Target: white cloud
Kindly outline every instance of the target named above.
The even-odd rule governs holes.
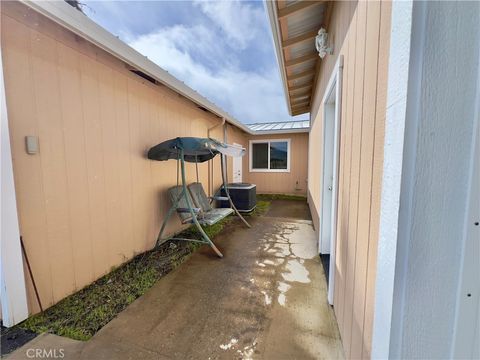
[[[265,22],[265,17],[263,12],[258,8],[256,8],[249,4],[241,2],[237,0],[233,1],[204,1],[196,0],[195,4],[199,6],[204,14],[208,16],[212,22],[218,26],[229,40],[233,42],[233,45],[241,49],[245,49],[253,39],[254,39],[264,30]]]
[[[241,121],[247,123],[256,122],[275,121],[285,118],[286,110],[282,89],[275,66],[263,73],[258,73],[251,71],[244,71],[228,60],[224,53],[230,51],[228,47],[222,46],[212,30],[202,26],[186,27],[181,25],[160,29],[154,33],[142,36],[130,43],[131,46],[168,71],[207,98],[229,112]],[[192,55],[200,52],[204,55],[208,52],[219,59],[214,70],[195,60]]]

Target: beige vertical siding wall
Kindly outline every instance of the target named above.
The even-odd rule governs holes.
[[[176,163],[148,161],[144,153],[153,145],[176,136],[207,136],[207,128],[220,123],[219,119],[197,108],[194,104],[162,86],[154,85],[127,70],[123,63],[18,3],[1,2],[1,41],[15,180],[21,231],[44,308],[51,305],[110,271],[114,267],[153,246],[163,217],[169,205],[165,191],[176,182]],[[32,155],[26,154],[24,138],[28,135],[39,136],[40,154]],[[39,309],[28,277],[29,308],[33,314]],[[230,141],[245,144],[242,131],[229,128]],[[219,158],[214,161],[214,184],[216,189],[220,184]],[[167,227],[168,233],[179,230],[181,225],[175,216]],[[200,166],[200,181],[207,186],[207,163]],[[195,181],[194,164],[187,165],[188,181]],[[223,130],[220,126],[211,134],[218,139],[223,139]]]
[[[247,137],[246,142],[247,155],[243,158],[243,181],[256,184],[258,193],[290,194],[306,196],[307,190],[307,168],[308,146],[309,137],[308,133],[291,133],[289,134],[261,135],[251,136]],[[290,162],[290,172],[249,172],[249,140],[261,140],[263,139],[291,139],[290,149],[291,147]]]
[[[312,139],[322,139],[323,107],[320,103],[339,54],[344,55],[343,90],[342,95],[338,208],[334,308],[341,334],[346,356],[350,358],[369,358],[371,349],[377,245],[383,156],[384,122],[386,109],[387,69],[389,46],[391,3],[387,2],[361,2],[335,2],[328,31],[335,42],[335,56],[328,56],[322,61],[312,114],[314,122],[311,130],[309,195],[311,207],[317,222],[320,209],[321,173],[323,154],[322,142]]]

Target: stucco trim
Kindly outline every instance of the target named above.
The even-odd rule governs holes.
[[[413,1],[407,1],[402,2],[394,2],[392,8],[388,77],[387,101],[385,125],[384,156],[381,204],[377,262],[374,317],[372,344],[372,359],[385,359],[390,357],[390,350],[394,294],[395,268],[397,257],[397,248],[402,179],[404,160],[405,132],[407,105],[408,81],[409,75]]]

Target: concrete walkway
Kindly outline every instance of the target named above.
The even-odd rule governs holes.
[[[316,239],[310,220],[305,220],[309,215],[305,203],[297,201],[273,201],[271,211],[264,217],[250,218],[252,229],[246,229],[236,222],[214,240],[225,257],[219,260],[209,248],[204,247],[177,269],[159,281],[145,294],[97,333],[92,339],[85,343],[71,342],[72,351],[65,347],[65,359],[227,359],[330,359],[343,358],[338,330],[332,309],[327,303],[325,278],[316,249]],[[21,358],[30,344],[15,352],[11,358]],[[54,335],[48,335],[43,341],[58,341]],[[37,341],[35,347],[42,347],[42,341]]]

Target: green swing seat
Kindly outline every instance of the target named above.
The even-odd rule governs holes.
[[[192,208],[197,217],[198,222],[202,225],[212,225],[223,219],[235,211],[231,208],[213,208],[205,192],[201,183],[196,182],[188,185],[188,191],[186,195],[189,199],[191,204],[196,206]],[[183,190],[183,186],[174,186],[168,190],[169,196],[172,204],[176,204],[176,211],[180,218],[183,224],[188,223],[193,223],[193,219],[189,210],[186,197],[181,195]],[[215,200],[224,200],[229,198],[215,198]]]

